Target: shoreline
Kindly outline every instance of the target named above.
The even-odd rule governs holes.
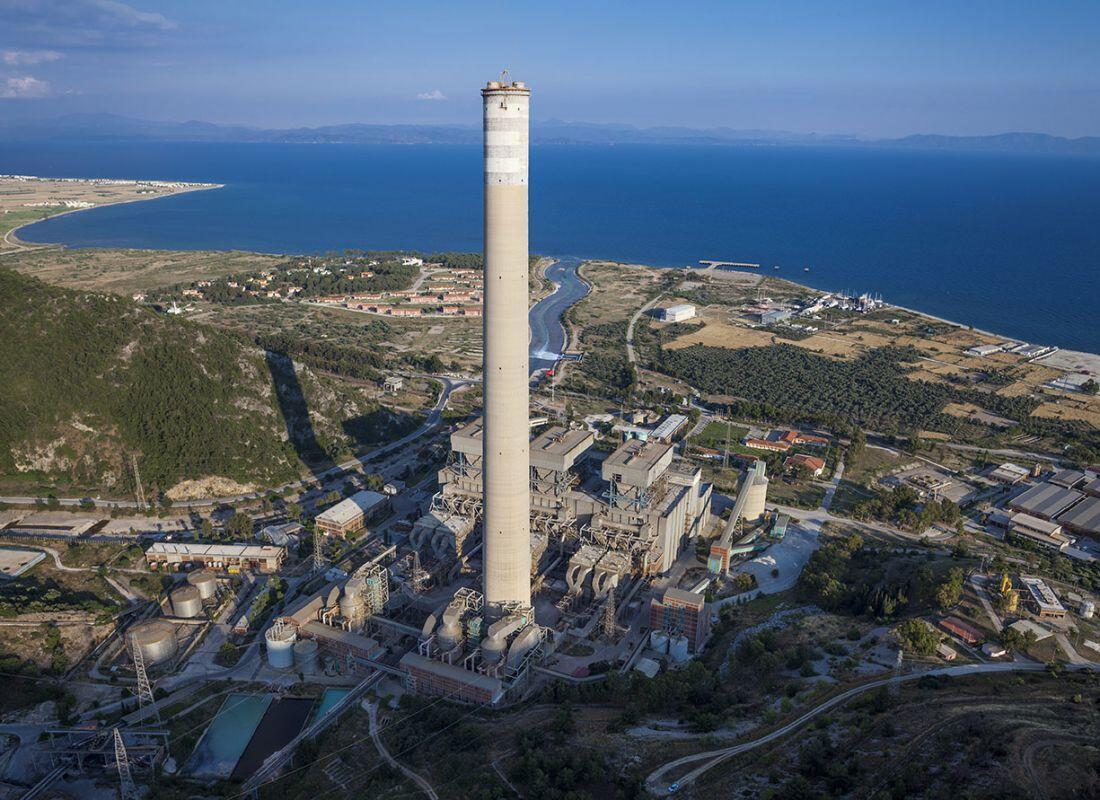
[[[179,184],[182,188],[172,190],[166,193],[147,197],[136,197],[99,203],[87,208],[68,208],[19,225],[7,231],[0,240],[0,244],[8,246],[12,249],[0,249],[0,257],[14,253],[35,250],[69,247],[66,243],[45,243],[28,241],[19,237],[19,231],[64,216],[95,209],[140,202],[148,202],[190,193],[224,188],[225,184],[213,183],[209,184],[193,182],[180,181],[80,178],[52,178],[40,176],[0,176],[0,178],[27,178],[31,182],[58,182],[93,185],[98,182],[106,185],[165,186]]]
[[[39,176],[3,176],[8,177],[24,177],[43,182],[94,183],[161,186],[179,184],[183,188],[152,197],[138,197],[102,203],[90,208],[72,208],[18,225],[7,232],[0,240],[0,244],[9,245],[11,249],[0,249],[0,258],[15,253],[47,249],[64,249],[70,246],[66,243],[36,243],[20,238],[18,232],[31,226],[67,215],[104,207],[156,200],[193,192],[224,188],[226,184],[155,180],[92,178],[51,178]],[[1005,341],[1022,342],[1021,338],[981,328],[902,305],[887,303],[889,307],[962,330]],[[1076,350],[1059,345],[1028,341],[1029,344],[1039,344],[1054,348],[1051,352],[1027,361],[1038,364],[1056,353],[1078,353],[1100,359],[1100,354],[1085,350]],[[824,293],[829,291],[787,278],[760,273],[732,271],[728,274],[759,274],[764,277],[775,277],[802,290]],[[693,264],[680,267],[638,264],[652,270],[699,270]],[[177,252],[177,249],[117,247],[100,248],[158,252]],[[568,257],[551,255],[542,255],[550,262],[540,267],[545,281],[545,269]],[[246,252],[261,255],[288,255],[284,253],[264,253],[253,250],[230,249],[223,252]],[[590,258],[578,258],[578,278],[580,265],[587,261],[607,260],[625,264],[614,259]],[[538,298],[532,306],[556,292],[552,291],[548,295]],[[704,270],[711,274],[722,274],[717,271]],[[567,345],[569,337],[566,330]]]
[[[1028,341],[1017,337],[988,330],[939,316],[913,308],[884,301],[886,307],[909,313],[921,318],[951,326],[960,330],[975,333],[1008,342],[1024,342],[1053,348],[1050,352],[1031,359],[1026,359],[1028,363],[1042,364],[1042,361],[1058,353],[1082,354],[1100,360],[1100,353],[1069,348],[1059,345]],[[760,275],[766,278],[775,278],[800,289],[821,294],[834,294],[831,290],[823,289],[783,277],[750,271],[740,271],[726,270],[725,274],[738,275]],[[652,267],[642,264],[641,266],[657,269],[679,270],[698,270],[690,265],[683,267]],[[721,275],[721,272],[707,272],[708,275]],[[1062,369],[1057,366],[1052,369]]]

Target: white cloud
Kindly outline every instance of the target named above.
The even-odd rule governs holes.
[[[3,50],[0,54],[0,61],[9,66],[33,65],[60,60],[64,56],[55,50]]]
[[[45,96],[50,93],[50,86],[48,82],[37,79],[32,76],[10,77],[0,80],[0,98],[7,99],[35,98]]]
[[[447,98],[440,89],[434,89],[430,91],[419,93],[415,96],[417,100],[426,101],[445,101]]]

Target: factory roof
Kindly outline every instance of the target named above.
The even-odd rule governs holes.
[[[659,468],[666,468],[671,461],[672,445],[653,441],[642,441],[635,438],[625,442],[605,459],[602,472],[606,476],[609,472],[622,473],[631,473],[637,476],[638,471],[645,471],[650,479],[656,477],[652,472]]]
[[[1084,481],[1087,477],[1084,472],[1070,469],[1066,469],[1059,472],[1048,480],[1047,482],[1067,488],[1074,488],[1080,483]]]
[[[662,601],[666,604],[671,601],[701,609],[705,604],[705,598],[703,594],[680,589],[673,587],[666,589],[663,595]]]
[[[276,557],[285,552],[285,548],[269,545],[254,545],[211,543],[161,542],[155,542],[146,550],[146,554],[167,555],[205,556],[214,557],[219,556],[233,558],[271,558]]]
[[[670,414],[654,429],[651,435],[655,438],[660,439],[669,439],[686,424],[688,420],[686,416],[681,414]]]
[[[317,520],[339,525],[346,525],[362,515],[368,514],[380,504],[386,500],[386,496],[377,492],[364,490],[356,493],[333,506],[317,516]]]
[[[569,429],[555,425],[545,430],[532,441],[530,447],[530,461],[533,466],[555,469],[568,469],[578,456],[591,446],[594,438],[590,431],[579,429]]]
[[[1045,534],[1048,536],[1055,536],[1061,533],[1062,527],[1059,523],[1045,520],[1019,511],[1010,518],[1010,524],[1017,527],[1025,528]]]
[[[1022,635],[1026,635],[1030,631],[1035,637],[1035,641],[1037,642],[1053,636],[1053,632],[1031,620],[1021,619],[1012,623],[1009,627]]]
[[[383,648],[375,639],[337,627],[324,624],[316,620],[306,622],[301,625],[302,632],[312,637],[331,640],[364,652],[371,658]]]
[[[501,680],[456,666],[422,656],[416,653],[408,652],[400,659],[399,666],[405,670],[416,669],[479,688],[491,693],[494,697],[502,690],[503,685]]]
[[[1049,483],[1043,483],[1030,488],[1011,500],[1007,504],[1010,508],[1044,518],[1052,518],[1064,511],[1084,496],[1079,492]]]
[[[1088,495],[1096,497],[1100,497],[1100,478],[1094,478],[1078,489]]]
[[[1011,462],[1007,462],[996,467],[990,474],[991,478],[1004,482],[1015,483],[1020,481],[1026,479],[1029,474],[1028,470]]]
[[[1100,536],[1100,497],[1086,497],[1083,501],[1059,516],[1058,520],[1066,526],[1077,532]]]
[[[1040,609],[1040,611],[1049,611],[1064,612],[1065,608],[1054,593],[1042,578],[1030,576],[1020,576],[1020,581],[1029,593],[1032,599]]]

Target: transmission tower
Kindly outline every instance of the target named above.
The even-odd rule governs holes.
[[[113,734],[116,763],[120,782],[120,793],[122,800],[137,800],[140,796],[131,774],[127,752],[121,734],[120,729],[116,727]]]
[[[315,526],[313,538],[313,569],[314,573],[320,573],[325,569],[326,563],[323,552],[323,544],[324,540],[322,531]]]
[[[141,648],[135,640],[131,637],[131,654],[137,680],[137,693],[139,705],[139,709],[155,703],[152,685],[149,679]],[[155,710],[159,722],[159,711]]]
[[[616,632],[616,606],[614,589],[608,595],[607,601],[604,607],[604,611],[601,623],[602,633],[609,638],[613,638]]]
[[[146,504],[142,484],[140,473],[138,465],[138,460],[136,454],[131,454],[131,460],[134,476],[137,500],[141,508],[145,508]]]

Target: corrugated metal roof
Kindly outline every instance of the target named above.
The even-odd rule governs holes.
[[[1100,498],[1094,497],[1088,497],[1080,503],[1058,517],[1058,521],[1071,528],[1091,534],[1100,535]]]
[[[364,490],[354,494],[318,515],[316,520],[338,525],[345,525],[361,515],[369,515],[371,511],[386,499],[385,495],[372,491]]]
[[[1084,496],[1079,492],[1049,483],[1044,483],[1030,488],[1015,498],[1009,501],[1008,507],[1041,517],[1053,517],[1064,511]]]

